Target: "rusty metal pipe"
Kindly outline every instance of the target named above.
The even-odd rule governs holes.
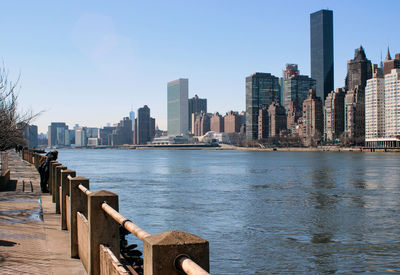
[[[85,195],[88,195],[92,193],[91,191],[90,191],[85,187],[81,184],[79,184],[78,187]]]
[[[187,256],[185,255],[181,255],[180,257],[179,255],[175,262],[176,266],[183,271],[188,275],[208,275],[210,274],[206,271],[196,263]]]
[[[133,234],[138,238],[143,241],[145,238],[150,236],[152,235],[143,230],[131,221],[127,219],[114,209],[105,202],[102,205],[102,209],[111,217],[117,222],[123,226],[126,230]]]

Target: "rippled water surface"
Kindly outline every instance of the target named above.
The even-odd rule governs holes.
[[[107,189],[119,195],[121,213],[151,234],[172,230],[180,230],[195,234],[209,241],[211,273],[219,274],[314,273],[312,274],[370,272],[383,273],[400,273],[400,154],[384,153],[302,152],[267,152],[180,150],[60,150],[59,161],[77,171],[77,175],[89,177],[92,190]]]

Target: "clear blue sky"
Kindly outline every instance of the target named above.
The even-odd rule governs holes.
[[[39,132],[46,132],[51,121],[65,121],[70,127],[76,123],[91,127],[104,126],[107,122],[114,123],[127,116],[133,105],[133,110],[147,104],[161,129],[166,129],[166,91],[167,82],[179,78],[189,78],[189,96],[197,95],[208,98],[208,111],[224,113],[232,109],[240,111],[245,110],[245,77],[254,72],[268,72],[280,77],[286,63],[297,63],[302,74],[310,75],[309,24],[309,14],[318,10],[327,8],[333,10],[334,24],[335,88],[343,86],[347,60],[353,58],[354,50],[362,44],[369,59],[374,63],[379,63],[381,50],[385,58],[387,45],[390,45],[392,55],[400,50],[399,21],[400,1],[374,1],[370,0],[356,1],[227,1],[206,0],[200,1],[24,1],[4,0],[1,4],[2,13],[0,20],[2,35],[0,46],[0,55],[13,80],[20,74],[20,108],[36,111],[46,111],[33,123],[39,125]]]

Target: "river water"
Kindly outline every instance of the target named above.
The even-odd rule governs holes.
[[[370,272],[381,273],[400,273],[400,154],[392,153],[314,152],[257,152],[235,151],[179,150],[77,150],[60,150],[58,161],[77,171],[77,175],[90,178],[90,190],[109,190],[119,195],[120,212],[149,233],[154,234],[172,230],[182,230],[199,236],[209,241],[211,273],[216,274],[238,274],[309,273],[313,274]],[[132,242],[141,242],[132,238]]]

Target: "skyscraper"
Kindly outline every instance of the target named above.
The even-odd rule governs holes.
[[[197,136],[201,136],[205,135],[209,130],[210,132],[210,120],[212,115],[208,113],[201,112],[200,114],[196,115],[196,118],[194,124],[194,135]]]
[[[380,143],[380,138],[384,138],[385,116],[384,104],[385,90],[385,81],[383,72],[383,68],[378,68],[377,65],[373,65],[373,76],[371,79],[367,80],[367,84],[365,90],[365,140],[366,146],[376,146]]]
[[[316,97],[316,93],[314,90],[310,89],[308,98],[303,102],[303,115],[302,119],[303,123],[303,132],[306,144],[311,145],[315,142],[319,141],[322,136],[323,132],[323,113],[322,102],[320,98]]]
[[[345,87],[348,92],[347,93],[345,101],[345,110],[346,116],[345,133],[347,138],[356,139],[356,143],[361,143],[364,141],[365,131],[365,89],[367,81],[372,77],[372,68],[371,61],[366,58],[366,55],[362,46],[355,50],[354,59],[347,61],[347,67],[348,69],[345,82]]]
[[[188,107],[189,125],[188,129],[189,129],[191,133],[194,133],[193,125],[196,115],[201,113],[202,111],[205,113],[207,113],[207,99],[205,99],[199,98],[197,94],[194,97],[189,99],[188,102]]]
[[[210,130],[219,133],[224,132],[224,118],[217,112],[215,113],[214,113],[210,119]]]
[[[258,138],[259,140],[268,138],[269,136],[269,117],[268,108],[269,107],[265,106],[259,109],[258,124]]]
[[[132,131],[134,131],[135,114],[135,113],[132,109],[129,113],[129,118],[132,122]]]
[[[282,130],[286,130],[287,122],[286,116],[286,112],[285,107],[281,106],[279,102],[274,102],[268,107],[269,123],[269,137],[274,137],[278,136],[279,138],[280,133]]]
[[[150,110],[148,106],[144,105],[143,107],[138,109],[137,113],[137,117],[135,121],[135,143],[138,144],[145,144],[149,141],[150,141],[152,137],[151,136],[152,128],[151,130],[152,123],[153,125],[150,115]]]
[[[304,75],[295,75],[283,80],[283,105],[287,111],[290,107],[290,102],[293,101],[299,106],[302,106],[303,101],[307,98],[309,89],[316,89],[316,82],[315,80]]]
[[[128,144],[133,144],[133,140],[132,121],[128,118],[130,117],[125,117],[120,121],[117,126],[113,131],[111,135],[111,144],[112,146]]]
[[[49,147],[58,146],[64,146],[68,144],[69,144],[69,136],[67,142],[66,139],[66,131],[68,131],[68,127],[65,123],[61,122],[52,122],[50,126],[48,128],[48,145]]]
[[[325,110],[324,121],[325,125],[324,129],[325,135],[325,140],[329,141],[333,141],[341,136],[344,131],[344,114],[345,96],[345,92],[343,88],[339,88],[334,91],[328,94],[327,98],[325,100]]]
[[[334,88],[334,60],[333,37],[333,12],[330,10],[321,10],[314,13],[310,14],[310,34],[311,56],[311,78],[316,80],[316,96],[320,98],[324,102],[325,98]]]
[[[233,112],[232,110],[228,112],[227,112],[225,116],[224,117],[224,132],[229,133],[236,133],[240,132],[241,122],[242,119],[240,115],[236,112]]]
[[[258,137],[258,123],[259,109],[264,106],[268,106],[275,101],[280,102],[280,90],[279,79],[269,73],[254,73],[246,78],[246,136],[247,140],[256,140]]]
[[[397,145],[400,144],[400,113],[399,109],[400,103],[400,69],[391,69],[391,73],[385,75],[385,89],[384,93],[385,115],[385,127],[384,131],[386,139],[390,140],[392,142],[391,147],[395,142]]]
[[[367,59],[365,52],[362,46],[359,47],[361,48],[355,49],[354,59],[347,61],[347,68],[348,68],[345,82],[345,86],[346,90],[352,90],[358,85],[361,92],[364,93],[367,80],[372,77],[372,68],[371,61]]]
[[[168,135],[174,136],[188,133],[188,124],[189,120],[188,111],[188,79],[183,79],[182,78],[169,82],[168,83],[167,87],[168,107]]]

